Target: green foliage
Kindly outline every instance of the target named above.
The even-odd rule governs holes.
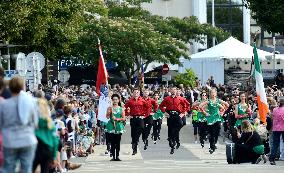
[[[248,3],[250,9],[251,9],[253,18],[256,19],[257,24],[258,24],[269,32],[279,33],[283,35],[284,33],[284,22],[283,18],[284,14],[284,5],[283,0],[246,0]]]
[[[183,84],[185,86],[195,87],[195,80],[196,76],[193,70],[189,69],[187,69],[185,73],[182,73],[178,74],[175,78],[175,83],[178,85]]]
[[[171,63],[175,64],[179,64],[178,58],[182,56],[188,58],[188,48],[183,42],[168,35],[162,34],[154,30],[154,28],[152,24],[142,20],[127,18],[104,18],[99,21],[88,24],[84,27],[84,32],[85,34],[81,36],[77,45],[76,43],[74,50],[77,56],[91,60],[95,60],[94,57],[98,57],[90,52],[97,52],[97,38],[99,37],[103,46],[103,49],[106,53],[106,59],[117,62],[120,68],[127,73],[129,79],[141,66],[140,62],[142,58],[144,64],[148,64],[154,61]],[[134,68],[136,64],[137,68]]]
[[[206,24],[200,24],[196,17],[189,17],[182,19],[173,17],[165,18],[151,14],[147,11],[142,9],[139,5],[130,6],[126,3],[119,4],[112,1],[107,3],[108,7],[108,17],[101,18],[100,20],[90,20],[88,24],[84,25],[81,37],[80,37],[78,42],[74,46],[74,54],[72,55],[90,60],[97,60],[98,55],[97,48],[97,38],[99,37],[105,53],[106,53],[105,58],[118,63],[120,70],[125,72],[129,80],[137,71],[141,66],[141,60],[147,69],[148,64],[154,61],[166,63],[180,64],[179,59],[182,56],[189,59],[188,50],[188,43],[195,41],[202,43],[204,36],[211,37],[216,37],[221,41],[226,39],[229,35],[224,31]]]
[[[85,21],[85,16],[84,11],[89,11],[98,13],[105,16],[107,12],[103,5],[103,1],[99,0],[46,0],[10,0],[0,2],[0,39],[7,41],[14,44],[21,44],[28,45],[30,51],[38,51],[50,58],[59,58],[63,55],[70,53],[70,45],[77,41],[80,33],[79,31],[81,26]]]
[[[239,39],[239,40],[243,40],[243,30],[242,26],[243,20],[243,16],[242,7],[235,7],[229,8],[224,5],[217,8],[216,6],[215,11],[215,24],[218,28],[218,26],[222,26],[223,29],[230,33],[231,33],[231,35]],[[207,21],[211,23],[212,19],[212,8],[209,8],[207,10]],[[230,2],[227,0],[215,0],[215,5],[220,4],[229,4]],[[228,26],[229,23],[230,25],[230,21],[236,26],[232,27]],[[235,4],[235,5],[240,3],[236,2],[233,1],[230,3]],[[209,2],[210,6],[211,7],[212,2]],[[217,41],[220,42],[223,40],[220,41],[217,37]]]

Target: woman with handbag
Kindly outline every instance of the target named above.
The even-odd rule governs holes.
[[[236,151],[237,155],[236,156],[236,162],[239,163],[249,163],[255,164],[260,156],[264,154],[264,146],[259,135],[254,129],[254,128],[251,123],[247,120],[243,120],[241,127],[242,133],[241,135],[238,131],[238,136],[239,138],[236,144]]]
[[[107,113],[107,118],[109,118],[110,119],[106,126],[106,131],[109,133],[111,145],[111,156],[114,157],[110,160],[113,161],[121,161],[119,157],[120,147],[120,143],[122,134],[125,132],[125,126],[124,121],[126,120],[125,116],[125,112],[123,108],[120,105],[119,107],[120,97],[118,94],[113,94],[111,98],[112,98],[112,103],[113,103],[112,107],[109,107]]]

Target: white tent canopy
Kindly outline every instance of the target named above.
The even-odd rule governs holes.
[[[253,47],[249,45],[245,44],[234,38],[230,36],[230,38],[211,48],[195,54],[191,55],[191,60],[185,60],[183,64],[184,64],[183,68],[179,71],[184,73],[185,69],[191,68],[197,75],[204,85],[208,79],[213,76],[216,84],[224,84],[224,71],[225,67],[224,59],[235,60],[251,60],[253,53]],[[273,54],[268,52],[264,51],[258,49],[258,55],[261,60],[265,60],[266,57],[273,56]]]
[[[213,58],[220,59],[232,59],[230,60],[239,59],[246,59],[250,60],[253,55],[253,47],[249,45],[243,43],[236,39],[232,37],[230,37],[230,38],[211,48],[198,53],[192,55],[191,58],[194,59],[200,58],[203,59],[209,59]],[[274,55],[272,53],[261,50],[258,49],[258,55],[261,60],[265,60],[266,56],[270,56]]]

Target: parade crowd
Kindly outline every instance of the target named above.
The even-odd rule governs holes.
[[[86,157],[95,151],[95,145],[106,144],[106,154],[111,155],[111,161],[120,161],[120,143],[122,135],[125,131],[126,121],[130,120],[133,156],[137,154],[140,137],[145,151],[149,146],[149,140],[152,139],[154,143],[158,145],[163,119],[166,118],[168,130],[169,153],[173,155],[183,142],[179,134],[181,129],[185,126],[188,118],[192,121],[195,144],[199,143],[203,149],[207,140],[210,146],[208,151],[212,155],[218,148],[218,138],[222,135],[232,141],[230,145],[234,155],[227,156],[228,163],[251,163],[255,164],[269,161],[271,165],[276,165],[275,160],[284,160],[283,144],[284,140],[284,101],[282,88],[275,86],[268,86],[266,89],[268,102],[270,110],[265,123],[260,121],[256,99],[256,94],[252,88],[247,91],[243,92],[236,86],[216,85],[212,76],[208,81],[205,86],[201,86],[197,78],[195,88],[181,85],[167,87],[163,86],[149,85],[142,89],[126,85],[110,85],[108,95],[111,99],[111,103],[108,107],[106,115],[109,121],[105,122],[98,120],[98,105],[99,95],[93,86],[71,86],[65,87],[57,85],[50,87],[40,85],[35,91],[25,91],[25,81],[19,77],[14,77],[8,82],[4,80],[4,72],[0,68],[0,118],[1,140],[0,157],[1,171],[5,173],[13,173],[17,169],[24,173],[36,172],[39,168],[42,173],[65,172],[79,168],[80,164],[72,163],[72,157]]]

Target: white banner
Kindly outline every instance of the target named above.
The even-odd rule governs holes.
[[[105,97],[104,94],[101,94],[100,98],[99,99],[98,114],[98,120],[102,121],[103,122],[107,122],[109,121],[106,117],[108,107],[112,106],[111,105],[111,99],[109,97]]]

